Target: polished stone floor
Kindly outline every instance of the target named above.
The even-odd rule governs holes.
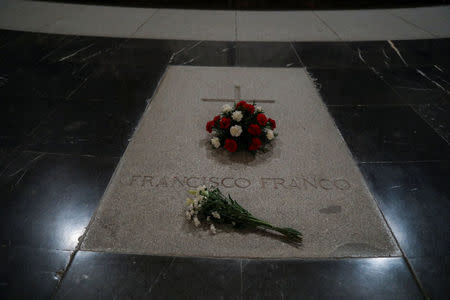
[[[267,10],[300,10],[323,9],[373,9],[399,7],[415,7],[446,4],[446,0],[379,0],[375,1],[367,0],[358,0],[336,1],[324,0],[302,1],[297,0],[283,1],[257,0],[233,0],[229,1],[211,0],[198,0],[190,1],[188,6],[184,0],[69,0],[54,0],[54,2],[73,3],[80,3],[84,4],[89,3],[97,5],[114,5],[119,6],[171,8],[210,9],[218,10],[223,9]]]
[[[58,1],[0,0],[0,29],[62,34],[132,38],[228,41],[355,41],[429,39],[450,37],[450,7],[446,0],[435,1],[413,0],[384,1],[366,0],[361,1],[353,0],[292,0],[286,1],[242,0],[214,1],[239,6],[225,10],[218,10],[211,1],[179,1],[185,9],[172,9],[173,0],[156,1],[148,0],[127,1],[119,0],[92,1],[88,0],[74,0],[75,4],[66,0]],[[284,5],[275,6],[279,3],[289,4],[284,8],[289,10],[275,11]],[[143,1],[148,7],[132,7]],[[206,6],[197,7],[198,2],[207,2]],[[427,4],[427,7],[415,7],[420,4]],[[301,4],[308,5],[310,9],[304,9]],[[383,5],[383,1],[390,4],[389,8]],[[360,9],[365,7],[382,9]],[[261,11],[245,9],[263,9]],[[107,6],[98,5],[103,3]],[[109,6],[115,4],[120,6]]]
[[[0,297],[13,299],[22,298],[92,299],[103,298],[219,298],[223,299],[300,298],[419,299],[425,297],[445,300],[450,293],[450,251],[448,217],[450,213],[450,96],[450,39],[362,42],[234,42],[188,41],[105,38],[43,34],[1,30],[0,38]],[[402,257],[384,258],[304,259],[277,260],[162,257],[79,251],[85,230],[142,114],[168,64],[177,65],[273,67],[305,67],[315,79],[322,97],[349,147],[402,251]]]

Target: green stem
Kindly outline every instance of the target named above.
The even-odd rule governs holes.
[[[282,234],[291,239],[301,240],[302,238],[302,234],[296,230],[295,230],[291,228],[283,228],[274,226],[266,222],[256,218],[252,216],[250,216],[248,220],[252,225],[264,227],[264,228],[276,231]]]
[[[225,197],[218,188],[217,188],[210,191],[208,198],[211,200],[211,204],[208,209],[210,211],[216,210],[221,212],[221,214],[230,216],[232,220],[233,219],[238,223],[245,225],[249,225],[255,227],[260,227],[271,230],[276,231],[283,235],[292,241],[301,242],[302,238],[302,234],[298,231],[294,229],[290,228],[282,228],[274,226],[262,220],[255,218],[254,216],[241,206],[228,195],[228,197]]]

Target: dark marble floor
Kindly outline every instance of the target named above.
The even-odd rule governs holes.
[[[0,297],[8,299],[27,298],[87,299],[108,298],[159,298],[258,299],[262,298],[321,299],[349,298],[364,299],[419,299],[424,297],[447,299],[450,293],[450,237],[448,218],[450,211],[450,83],[450,39],[380,42],[281,43],[132,40],[0,31],[0,290]],[[216,66],[282,67],[307,67],[361,170],[402,250],[403,257],[314,260],[265,260],[159,257],[78,251],[87,226],[142,113],[168,64]]]

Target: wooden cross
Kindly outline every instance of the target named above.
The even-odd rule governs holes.
[[[253,99],[241,99],[240,86],[238,85],[236,85],[234,86],[235,90],[235,98],[233,99],[219,99],[203,98],[200,100],[207,102],[238,102],[243,100],[244,101],[251,103],[255,102],[256,103],[275,103],[275,100],[267,100],[259,99],[261,100]]]

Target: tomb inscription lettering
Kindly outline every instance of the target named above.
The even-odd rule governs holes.
[[[339,190],[343,191],[351,189],[351,183],[346,178],[327,178],[312,176],[280,177],[261,177],[257,178],[237,177],[204,176],[160,175],[134,175],[122,181],[123,184],[139,188],[165,188],[178,189],[195,188],[201,185],[210,187],[229,188],[237,188],[246,189],[252,187],[263,189],[287,189],[306,190],[311,189],[327,191]]]

